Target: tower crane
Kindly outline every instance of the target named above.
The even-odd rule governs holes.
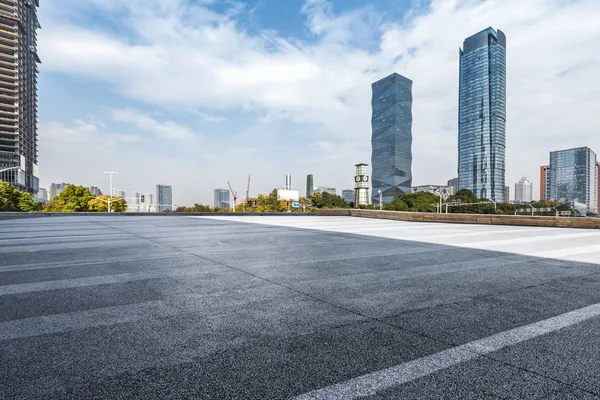
[[[233,210],[235,213],[235,209],[237,204],[237,192],[234,192],[234,191],[229,181],[228,180],[228,185],[233,197]]]

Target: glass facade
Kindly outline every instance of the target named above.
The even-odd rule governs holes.
[[[501,30],[496,31],[490,27],[466,39],[463,44],[463,49],[459,50],[460,58],[459,87],[458,156],[458,170],[459,188],[472,190],[478,197],[492,199],[499,202],[506,201],[505,197],[506,97],[506,37]]]
[[[379,204],[379,189],[383,194],[383,203],[389,203],[398,195],[411,192],[412,178],[412,86],[412,81],[396,73],[394,73],[372,84],[372,203]]]
[[[597,161],[596,155],[592,150],[586,147],[550,152],[550,195],[553,200],[573,201],[576,209],[583,213],[597,213],[598,193]]]
[[[225,189],[215,189],[214,192],[214,199],[213,206],[216,208],[223,208],[227,209],[232,207],[232,205],[230,205],[230,199],[229,190]]]
[[[173,210],[172,193],[172,187],[169,185],[156,185],[157,209],[158,212],[162,212],[168,210]]]

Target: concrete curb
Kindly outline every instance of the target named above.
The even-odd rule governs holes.
[[[278,213],[223,213],[201,212],[197,213],[189,212],[170,212],[154,213],[132,212],[115,213],[99,212],[72,212],[74,213],[62,212],[0,212],[0,220],[6,220],[24,218],[51,217],[53,216],[70,217],[93,216],[119,217],[136,216],[152,216],[156,217],[171,216],[183,217],[188,216],[288,216],[292,217],[313,216],[317,214],[313,212],[301,213],[288,213],[284,212]]]

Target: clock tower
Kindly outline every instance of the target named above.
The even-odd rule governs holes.
[[[369,197],[368,192],[370,184],[369,180],[368,171],[368,164],[361,163],[355,165],[356,169],[355,178],[355,207],[358,207],[360,205],[365,205],[369,204]]]

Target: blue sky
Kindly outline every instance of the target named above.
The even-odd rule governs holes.
[[[286,0],[217,1],[213,0],[45,0],[40,7],[39,51],[41,58],[39,85],[39,159],[42,186],[61,181],[107,188],[108,180],[102,170],[120,171],[113,185],[126,191],[152,192],[157,183],[173,184],[175,204],[212,203],[212,189],[226,187],[228,179],[242,195],[248,175],[252,175],[251,196],[284,185],[284,176],[292,173],[293,183],[303,194],[306,174],[315,174],[315,184],[343,189],[353,187],[353,164],[370,161],[370,83],[395,71],[413,80],[413,184],[441,184],[456,176],[458,50],[464,38],[489,26],[505,31],[508,41],[507,184],[513,185],[524,175],[538,185],[538,167],[548,161],[548,151],[586,145],[600,153],[600,85],[595,83],[600,62],[600,2],[593,0],[436,0],[430,1]]]

